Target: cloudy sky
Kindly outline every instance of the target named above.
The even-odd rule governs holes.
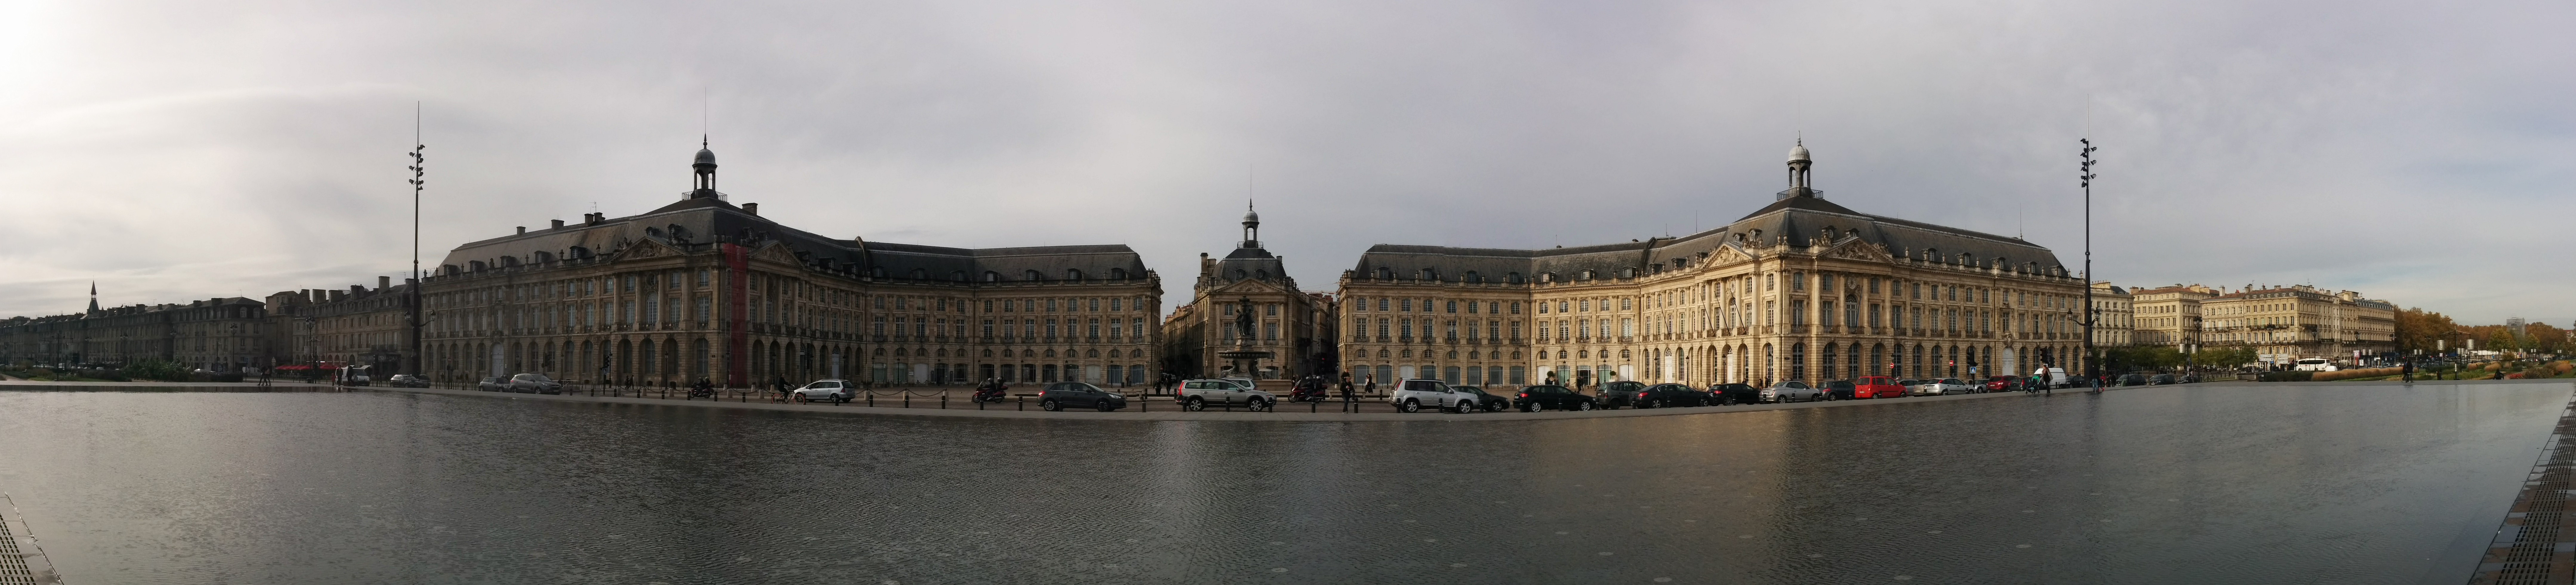
[[[1268,241],[1307,289],[1326,289],[1373,242],[1529,247],[1614,242],[1719,225],[1766,203],[1782,186],[1783,152],[1803,134],[1827,197],[1857,210],[2029,238],[2078,263],[2083,250],[2075,139],[2090,134],[2101,147],[2092,236],[2097,274],[2124,285],[2313,283],[2492,323],[2511,315],[2567,322],[2576,164],[2575,8],[2564,2],[1491,2],[685,2],[16,2],[0,7],[0,312],[0,316],[73,312],[95,279],[107,304],[155,303],[366,283],[409,267],[408,161],[415,101],[424,105],[430,172],[422,242],[430,261],[452,245],[597,210],[627,216],[677,199],[702,129],[712,133],[724,190],[802,228],[831,236],[970,247],[1126,242],[1184,296],[1196,253],[1230,249],[1246,194],[1259,199]]]

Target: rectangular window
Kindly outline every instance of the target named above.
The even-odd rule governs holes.
[[[653,324],[659,321],[660,313],[659,307],[661,303],[659,297],[646,297],[643,302],[643,322],[649,325]]]
[[[1388,319],[1381,318],[1377,320],[1377,336],[1382,339],[1390,336],[1390,324]]]
[[[1479,307],[1480,303],[1471,301],[1472,302],[1467,303],[1466,309],[1468,314],[1475,314],[1479,313]]]
[[[1510,333],[1512,338],[1517,338],[1521,337],[1522,324],[1521,321],[1515,320],[1510,322]]]
[[[696,319],[703,327],[710,319],[712,314],[711,309],[711,297],[705,296],[696,297]]]
[[[1633,319],[1628,319],[1624,318],[1620,320],[1620,335],[1623,337],[1630,337],[1634,336],[1634,326]]]
[[[1834,317],[1836,306],[1834,301],[1822,301],[1820,305],[1819,320],[1819,324],[1826,327],[1831,327],[1835,325]]]
[[[1510,314],[1521,314],[1522,308],[1521,302],[1515,301],[1510,304]]]
[[[1874,295],[1880,292],[1880,277],[1871,277],[1868,281],[1868,293]]]
[[[1401,300],[1399,311],[1412,311],[1413,307],[1413,299],[1409,298]]]
[[[1279,304],[1265,304],[1265,316],[1269,316],[1273,317],[1278,316]]]
[[[1101,336],[1101,327],[1098,319],[1090,319],[1086,324],[1086,337],[1096,338]]]
[[[1874,328],[1882,326],[1881,315],[1881,305],[1875,304],[1871,304],[1869,310],[1869,326]]]
[[[1276,341],[1278,338],[1278,324],[1274,323],[1264,323],[1264,340],[1269,341]]]
[[[1453,300],[1445,302],[1445,312],[1453,314],[1458,313],[1458,302]]]

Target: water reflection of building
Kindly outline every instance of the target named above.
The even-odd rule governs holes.
[[[461,245],[451,250],[422,288],[432,320],[425,329],[426,367],[434,377],[453,380],[531,371],[573,380],[649,384],[685,383],[702,378],[732,386],[836,376],[880,383],[952,383],[989,377],[1018,381],[1144,382],[1157,349],[1152,321],[1159,313],[1159,278],[1124,244],[970,249],[833,238],[786,226],[716,190],[714,153],[703,148],[692,165],[696,184],[676,202],[630,217],[589,214],[580,221]]]
[[[2084,287],[2046,248],[2015,238],[1862,213],[1828,201],[1809,182],[1809,152],[1800,144],[1788,159],[1788,187],[1769,204],[1728,225],[1686,236],[1571,248],[1519,250],[1410,245],[1374,245],[1341,280],[1342,361],[1352,371],[1380,378],[1435,377],[1463,383],[1516,385],[1554,378],[1586,384],[1605,378],[1693,382],[1843,379],[1870,371],[1911,377],[2028,370],[2043,362],[2078,370],[2082,331],[2077,324]]]
[[[1251,377],[1277,379],[1327,371],[1331,366],[1334,303],[1330,294],[1302,292],[1284,270],[1283,260],[1265,249],[1259,238],[1259,216],[1248,207],[1242,222],[1244,235],[1237,247],[1221,260],[1202,255],[1190,302],[1176,309],[1162,324],[1167,371],[1180,377],[1239,376],[1217,352],[1237,348],[1236,314],[1246,302],[1255,309],[1253,348],[1274,352],[1275,358],[1259,360]]]

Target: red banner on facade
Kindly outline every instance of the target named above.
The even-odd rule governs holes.
[[[726,334],[725,362],[727,386],[744,387],[750,383],[747,374],[747,289],[748,247],[727,243],[722,245],[727,271],[723,289],[725,293],[722,329]]]

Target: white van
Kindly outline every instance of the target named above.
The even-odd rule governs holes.
[[[2033,371],[2031,375],[2038,378],[2050,388],[2061,388],[2070,386],[2071,379],[2063,368],[2048,367]]]
[[[2327,358],[2303,358],[2297,360],[2293,369],[2297,371],[2337,371],[2338,367],[2332,364]]]

